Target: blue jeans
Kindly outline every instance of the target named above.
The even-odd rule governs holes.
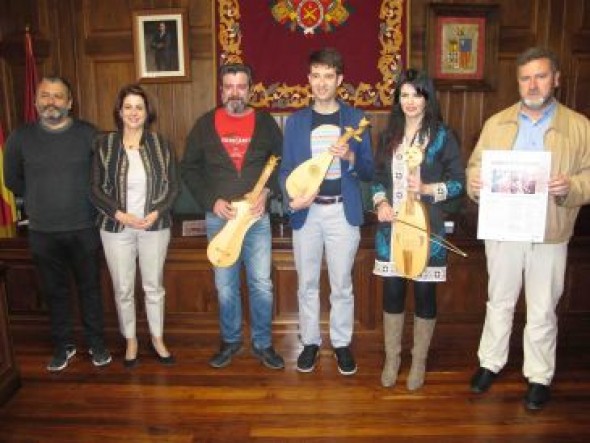
[[[241,262],[245,266],[249,298],[251,330],[251,340],[253,345],[260,350],[272,346],[271,329],[273,302],[272,283],[270,276],[271,264],[271,233],[269,215],[265,214],[262,218],[252,225],[245,236],[240,256],[233,266],[225,268],[218,267],[214,268],[216,286],[218,295],[221,338],[225,343],[237,343],[242,341],[241,325],[242,321],[242,313],[240,289],[240,276]],[[207,235],[209,240],[223,227],[226,221],[209,212],[206,216]]]

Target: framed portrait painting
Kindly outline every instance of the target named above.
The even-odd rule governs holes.
[[[430,4],[428,8],[427,39],[428,43],[427,60],[428,69],[439,90],[493,90],[495,86],[495,67],[497,63],[498,31],[498,5]]]
[[[188,44],[188,30],[187,15],[185,9],[158,9],[156,10],[142,10],[133,12],[133,34],[136,74],[138,81],[144,82],[190,81],[190,64]]]

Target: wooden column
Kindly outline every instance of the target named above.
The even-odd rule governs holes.
[[[11,338],[10,339],[5,280],[6,266],[0,262],[0,405],[10,398],[20,386],[20,375],[16,365]]]

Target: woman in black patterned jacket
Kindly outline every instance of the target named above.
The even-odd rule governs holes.
[[[138,362],[138,343],[136,335],[135,282],[136,261],[139,261],[146,311],[151,337],[151,348],[156,358],[163,364],[174,364],[174,358],[163,341],[164,305],[163,268],[170,238],[171,215],[170,211],[178,192],[177,162],[173,148],[157,133],[148,130],[156,118],[156,113],[145,91],[138,85],[127,85],[119,91],[114,110],[114,118],[119,130],[108,133],[97,139],[93,166],[91,199],[99,211],[97,223],[99,227],[105,256],[112,279],[121,332],[127,341],[124,363],[125,367],[135,367]]]

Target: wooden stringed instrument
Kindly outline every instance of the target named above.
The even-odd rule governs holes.
[[[395,261],[396,271],[408,278],[414,278],[420,275],[427,266],[430,250],[430,227],[428,213],[424,204],[417,199],[415,193],[408,191],[406,199],[401,201],[397,218],[398,223],[393,222],[390,255]],[[412,145],[406,149],[404,155],[408,168],[409,174],[413,174],[423,161],[423,153],[419,146]]]
[[[279,161],[279,157],[273,155],[268,160],[259,178],[252,191],[246,195],[243,199],[230,202],[236,213],[234,218],[229,220],[210,242],[207,249],[207,256],[212,265],[218,267],[228,267],[233,265],[237,260],[240,254],[244,238],[249,228],[260,218],[253,215],[250,210],[259,197],[265,185]]]
[[[324,152],[300,164],[291,172],[286,181],[286,189],[288,194],[291,198],[298,197],[309,197],[317,192],[334,158],[330,152]],[[369,120],[363,117],[360,121],[357,129],[349,127],[345,127],[345,133],[341,135],[335,145],[342,145],[347,143],[350,138],[354,137],[356,140],[361,141],[360,135],[370,124]]]

